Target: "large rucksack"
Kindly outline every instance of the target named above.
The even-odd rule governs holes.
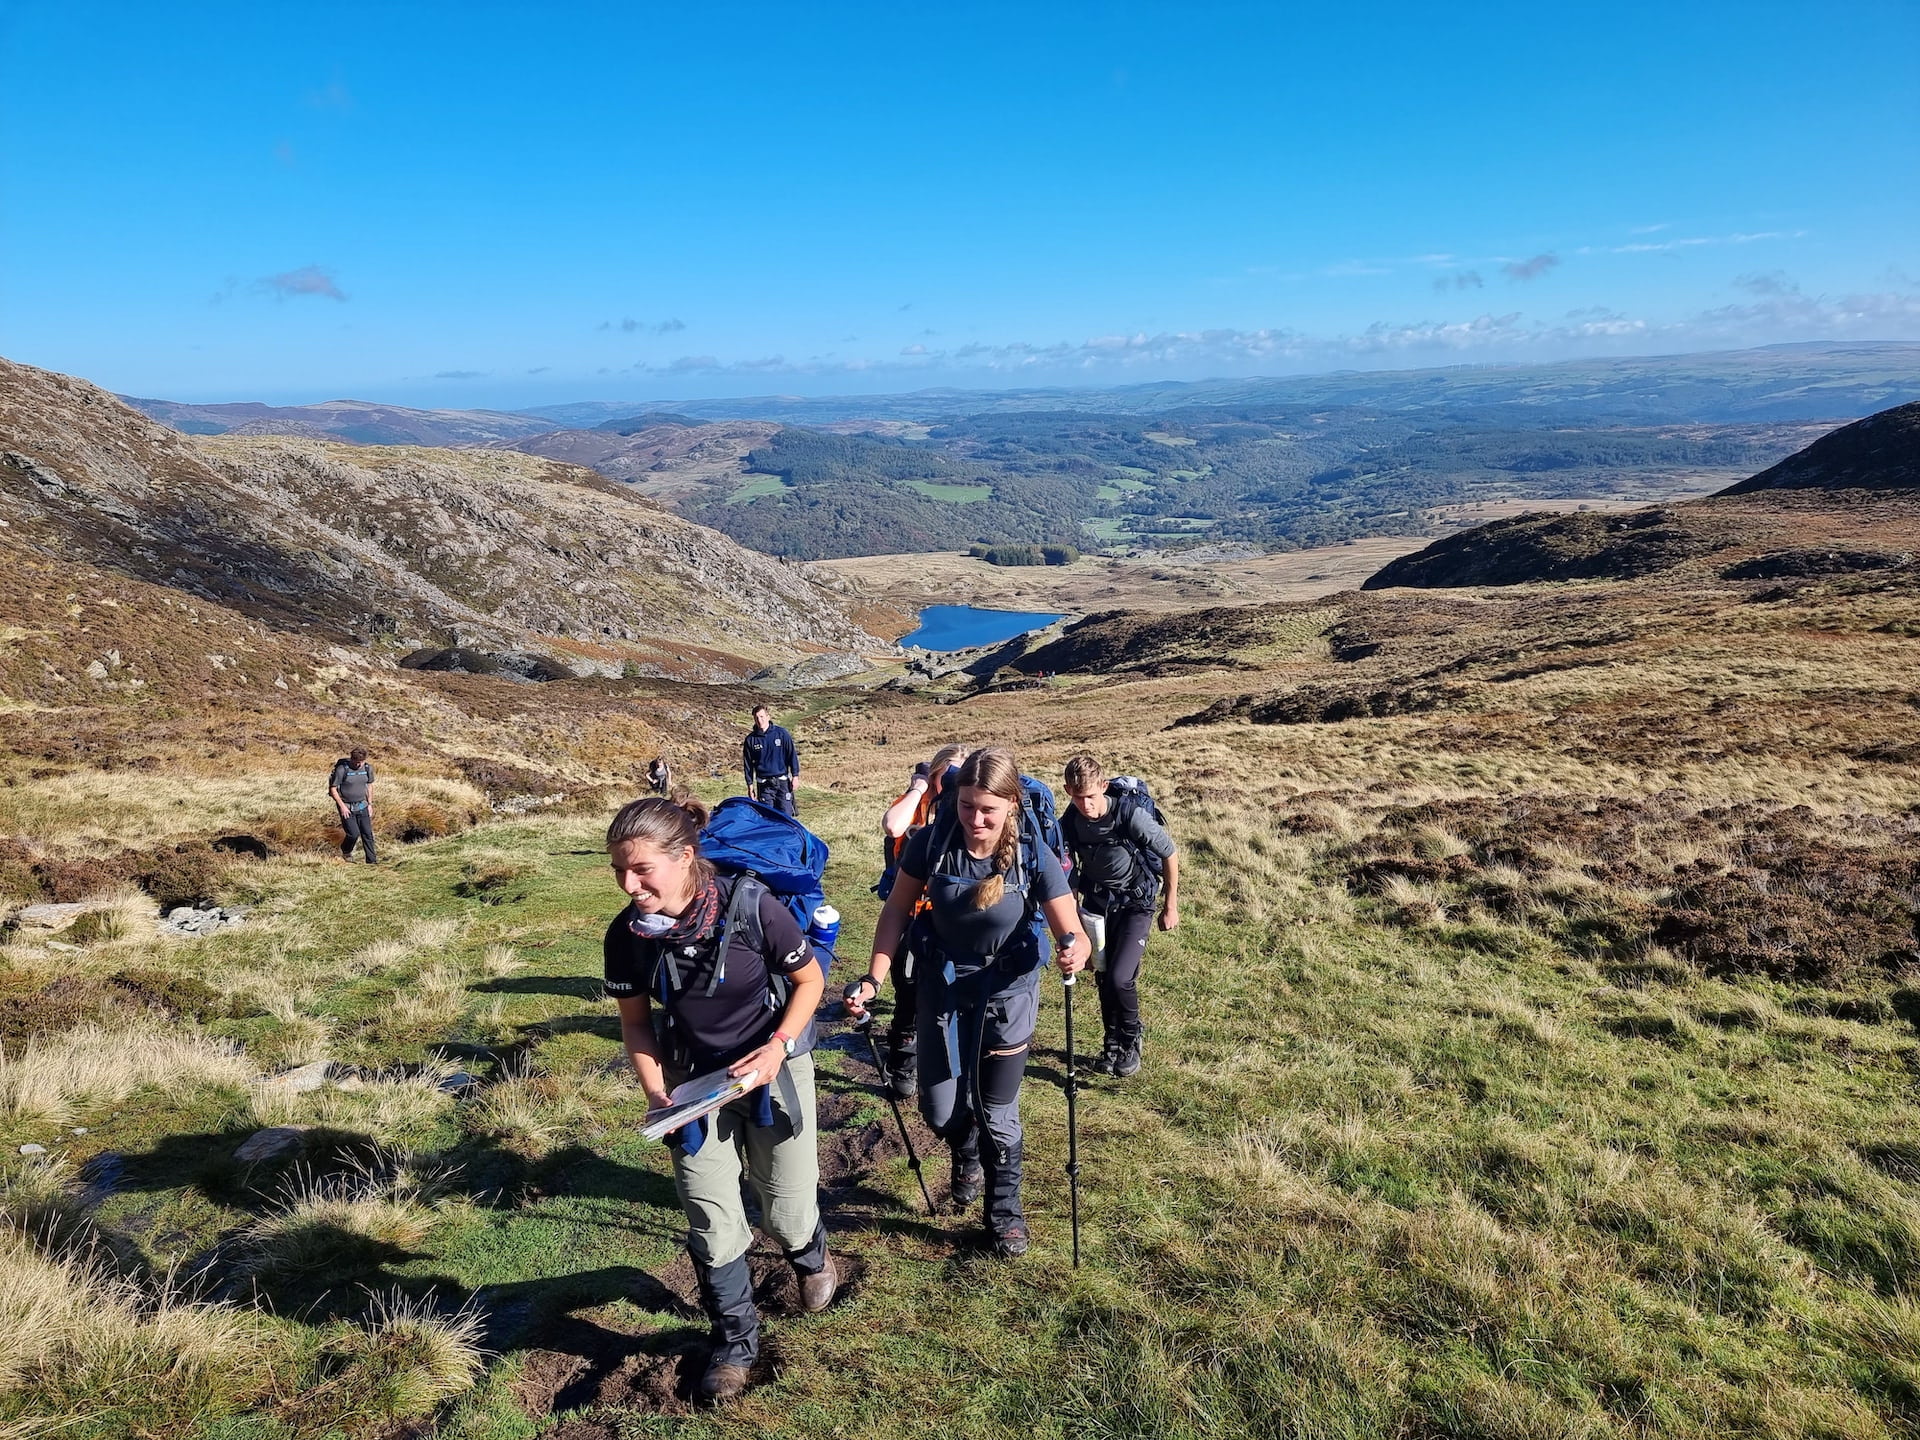
[[[1134,813],[1143,812],[1164,829],[1165,818],[1144,781],[1134,776],[1115,776],[1108,780],[1105,792],[1113,812],[1112,841],[1126,852],[1130,861],[1128,882],[1122,890],[1094,897],[1110,909],[1144,909],[1151,906],[1157,894],[1161,880],[1161,861],[1129,834],[1129,821]]]
[[[745,935],[751,948],[764,954],[765,936],[758,905],[762,896],[769,893],[786,906],[808,938],[813,957],[824,978],[834,960],[834,952],[811,937],[812,912],[825,903],[822,882],[830,851],[825,843],[794,818],[746,797],[731,797],[718,803],[698,838],[699,851],[732,886],[716,945],[716,961],[708,993],[719,984],[726,944],[735,933]],[[670,1011],[678,979],[677,969],[663,953],[652,987]],[[768,1009],[783,1011],[791,991],[790,978],[768,967]],[[812,1022],[794,1047],[797,1054],[812,1047]]]

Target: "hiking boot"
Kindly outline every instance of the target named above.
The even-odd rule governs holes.
[[[985,1185],[985,1172],[977,1156],[954,1156],[950,1181],[950,1200],[956,1209],[964,1209],[979,1199]]]
[[[1009,1260],[1023,1257],[1029,1249],[1029,1235],[1023,1222],[1015,1222],[993,1233],[992,1248],[996,1257]]]
[[[1138,1073],[1142,1065],[1142,1035],[1136,1032],[1126,1038],[1119,1048],[1112,1072],[1117,1078],[1128,1078]]]
[[[1109,1035],[1106,1040],[1102,1054],[1090,1063],[1089,1069],[1094,1075],[1111,1076],[1115,1074],[1118,1060],[1123,1048],[1117,1037]]]
[[[736,1399],[744,1393],[749,1381],[749,1371],[746,1366],[725,1362],[715,1357],[708,1365],[698,1385],[697,1394],[699,1400],[705,1404],[718,1405]]]
[[[901,1053],[896,1051],[891,1064],[891,1088],[896,1100],[907,1101],[914,1099],[917,1091],[917,1056],[912,1050]]]
[[[826,1309],[834,1300],[838,1287],[836,1267],[830,1256],[819,1271],[809,1274],[803,1274],[798,1277],[802,1309],[808,1313],[818,1313]]]

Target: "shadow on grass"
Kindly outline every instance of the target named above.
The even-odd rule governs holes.
[[[535,976],[508,976],[469,986],[473,992],[485,994],[554,994],[590,1001],[603,999],[604,994],[602,981],[598,977],[557,975]]]

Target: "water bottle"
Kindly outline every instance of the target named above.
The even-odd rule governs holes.
[[[812,912],[808,935],[814,944],[831,955],[834,951],[840,926],[840,914],[832,905],[822,904]]]

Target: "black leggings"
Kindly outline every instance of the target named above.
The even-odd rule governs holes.
[[[1131,1037],[1141,1031],[1137,983],[1147,942],[1153,928],[1154,918],[1152,911],[1113,911],[1106,916],[1104,952],[1097,979],[1104,1028],[1109,1036]]]

